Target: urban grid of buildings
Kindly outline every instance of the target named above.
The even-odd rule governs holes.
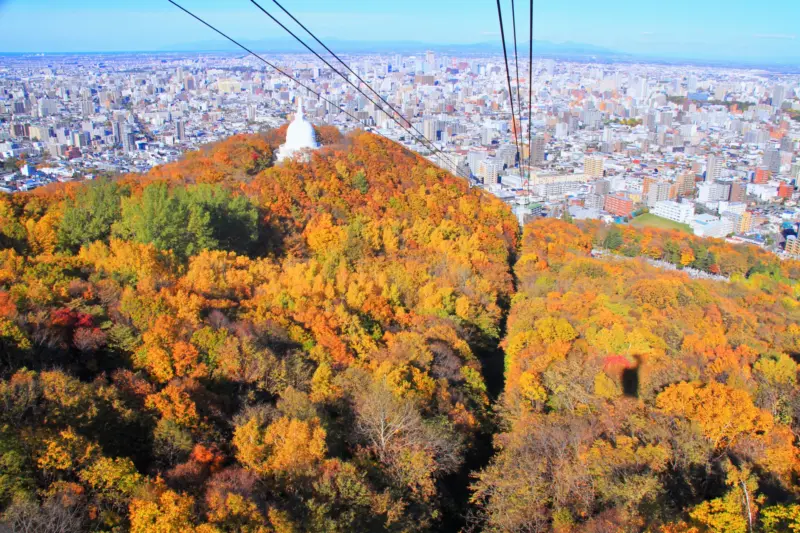
[[[6,164],[0,179],[0,192],[25,191],[56,180],[88,179],[105,172],[141,172],[179,158],[185,152],[238,133],[254,133],[283,124],[301,99],[307,121],[334,125],[343,130],[367,128],[385,135],[493,193],[512,206],[521,223],[538,215],[624,222],[644,212],[681,225],[699,235],[752,243],[782,254],[800,255],[798,194],[800,126],[800,76],[748,69],[640,64],[598,64],[540,59],[534,65],[529,122],[527,67],[519,78],[523,102],[516,102],[516,88],[512,88],[518,120],[512,120],[502,56],[451,57],[429,52],[417,55],[361,55],[346,58],[351,68],[407,118],[428,143],[412,137],[380,108],[311,56],[285,54],[274,61],[325,97],[325,102],[251,57],[231,54],[152,54],[8,56],[0,70],[0,155]],[[443,155],[430,151],[431,142]]]

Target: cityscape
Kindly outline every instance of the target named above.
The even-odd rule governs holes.
[[[540,59],[535,62],[531,88],[525,71],[520,72],[521,95],[534,95],[529,111],[525,96],[516,139],[501,56],[456,57],[429,52],[415,56],[348,56],[349,66],[410,121],[411,131],[390,118],[388,107],[371,102],[311,55],[283,55],[277,62],[326,97],[324,102],[250,56],[222,53],[7,56],[0,77],[2,88],[2,155],[7,163],[0,191],[24,191],[54,181],[89,179],[103,173],[143,172],[179,158],[186,152],[239,133],[255,133],[279,126],[292,116],[297,99],[305,100],[306,116],[315,124],[333,125],[345,131],[366,127],[396,141],[510,203],[521,224],[530,217],[543,216],[600,219],[685,228],[699,236],[733,239],[796,255],[800,246],[794,238],[799,220],[796,186],[800,173],[797,152],[800,139],[800,76],[748,69],[649,64],[609,64]],[[420,133],[441,152],[435,151],[410,133]],[[14,169],[15,161],[27,163]]]
[[[367,2],[360,0],[140,0],[136,2],[0,0],[0,533],[800,533],[800,2],[779,0],[763,7],[720,0],[527,2],[511,0]]]

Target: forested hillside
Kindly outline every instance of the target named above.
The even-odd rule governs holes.
[[[506,385],[500,408],[505,428],[496,437],[498,452],[492,464],[478,475],[473,500],[481,510],[479,525],[484,531],[697,532],[800,531],[797,477],[800,470],[796,435],[800,427],[800,396],[797,392],[797,358],[800,354],[800,267],[750,247],[731,247],[721,242],[689,239],[677,232],[641,231],[551,220],[534,222],[525,228],[521,255],[515,266],[518,288],[511,307],[504,347],[506,355]],[[610,256],[591,258],[590,250],[606,246],[632,257],[640,255],[698,267],[731,276],[731,282],[692,280],[685,273],[654,268],[643,260]]]
[[[68,533],[72,531],[246,533],[413,531],[731,533],[800,531],[798,496],[800,409],[797,376],[800,347],[800,266],[755,249],[689,237],[682,233],[546,220],[527,224],[521,245],[516,220],[506,205],[389,142],[364,132],[344,136],[324,127],[318,133],[324,145],[308,162],[271,163],[285,131],[230,138],[142,176],[124,176],[0,197],[0,529]],[[715,280],[690,278],[684,267],[716,276]],[[488,461],[486,444],[493,434],[495,455]]]
[[[443,480],[463,470],[477,433],[490,431],[490,402],[477,353],[498,346],[503,312],[513,290],[510,262],[519,232],[514,218],[501,202],[390,143],[365,132],[344,138],[331,130],[319,132],[327,145],[308,162],[272,167],[272,150],[282,141],[280,130],[261,137],[235,137],[147,174],[0,198],[0,506],[5,522],[30,531],[238,532],[365,531],[427,531],[439,529],[457,504]]]

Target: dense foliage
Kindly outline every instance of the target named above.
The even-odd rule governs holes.
[[[473,499],[482,510],[481,525],[485,531],[551,531],[772,532],[800,530],[797,478],[800,467],[795,436],[800,428],[800,398],[796,385],[800,344],[799,267],[749,247],[730,247],[721,242],[679,239],[677,233],[633,230],[549,220],[530,223],[525,230],[520,258],[515,267],[519,288],[513,299],[504,346],[506,354],[506,384],[501,406],[506,429],[495,438],[498,452],[491,465],[479,474]],[[696,280],[679,271],[659,269],[642,260],[611,256],[592,258],[589,251],[610,243],[612,249],[637,249],[635,255],[662,258],[676,246],[688,266],[699,249],[715,257],[711,264],[732,277],[731,282]]]
[[[0,511],[6,524],[21,530],[173,532],[412,531],[437,529],[455,503],[446,481],[460,471],[478,433],[489,431],[490,407],[478,353],[499,343],[503,307],[514,290],[509,264],[518,237],[515,219],[501,203],[390,143],[363,132],[344,139],[330,131],[320,133],[328,144],[309,161],[273,166],[270,157],[282,134],[232,138],[147,174],[76,187],[59,187],[0,199]]]
[[[251,533],[388,531],[605,532],[691,533],[800,531],[797,358],[800,354],[800,266],[754,248],[695,238],[676,232],[541,219],[526,226],[520,249],[517,222],[506,205],[393,144],[364,132],[343,137],[330,128],[317,132],[324,145],[309,161],[271,162],[284,131],[229,138],[141,176],[46,188],[27,194],[0,197],[0,530],[53,532],[92,531]],[[494,381],[492,354],[505,354],[505,386]],[[490,462],[484,453],[491,433],[497,450]]]
[[[632,257],[640,257],[669,263],[681,269],[690,268],[725,277],[748,277],[757,273],[768,273],[778,277],[785,276],[794,279],[800,278],[797,261],[780,262],[774,254],[753,246],[738,245],[733,247],[720,239],[703,239],[675,230],[659,230],[648,228],[638,229],[631,226],[605,226],[595,221],[580,222],[584,233],[591,236],[594,248],[610,252],[619,256]]]

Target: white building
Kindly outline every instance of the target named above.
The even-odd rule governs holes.
[[[536,185],[534,190],[535,190],[538,196],[547,198],[556,197],[560,197],[579,191],[581,187],[581,183],[572,181],[574,182],[563,182],[547,183]]]
[[[495,157],[501,164],[508,168],[513,168],[516,164],[517,155],[518,151],[516,147],[510,144],[501,146],[497,149]]]
[[[727,212],[734,213],[740,215],[744,214],[747,208],[747,204],[742,202],[726,202],[720,201],[718,207],[718,212],[721,214]]]
[[[729,218],[721,218],[706,214],[696,215],[691,224],[694,234],[701,237],[724,238],[728,235],[734,232],[734,221]]]
[[[467,161],[471,171],[473,175],[477,175],[480,162],[488,156],[488,149],[477,147],[479,148],[472,148],[469,152],[467,157]]]
[[[689,224],[692,220],[694,216],[694,206],[690,203],[683,203],[667,200],[667,201],[658,201],[651,212],[655,215],[664,218],[680,223]]]
[[[315,149],[320,147],[316,140],[316,135],[312,124],[305,119],[301,100],[298,98],[298,108],[294,119],[287,129],[285,144],[281,145],[277,153],[277,160],[282,161],[292,157],[304,150]]]
[[[584,174],[591,178],[599,178],[603,177],[604,165],[604,157],[595,156],[593,157],[585,157],[584,162]]]
[[[654,207],[657,203],[668,200],[670,195],[671,183],[664,181],[657,181],[650,184],[649,190],[645,196],[646,204],[650,207]]]
[[[776,182],[772,182],[767,184],[759,184],[751,183],[747,184],[747,194],[756,197],[762,201],[770,201],[777,197],[777,192],[778,188]]]
[[[522,177],[517,173],[511,172],[507,172],[501,176],[502,184],[506,187],[519,189],[527,186],[527,177]]]
[[[707,160],[705,181],[712,182],[721,177],[724,166],[724,160],[721,156],[713,154],[709,154]]]
[[[724,201],[728,199],[730,192],[730,184],[726,184],[717,182],[712,182],[706,181],[698,185],[698,201],[704,203]]]
[[[479,162],[476,176],[482,179],[483,183],[487,185],[497,184],[499,174],[502,169],[501,164],[495,159],[490,157],[484,159]]]

